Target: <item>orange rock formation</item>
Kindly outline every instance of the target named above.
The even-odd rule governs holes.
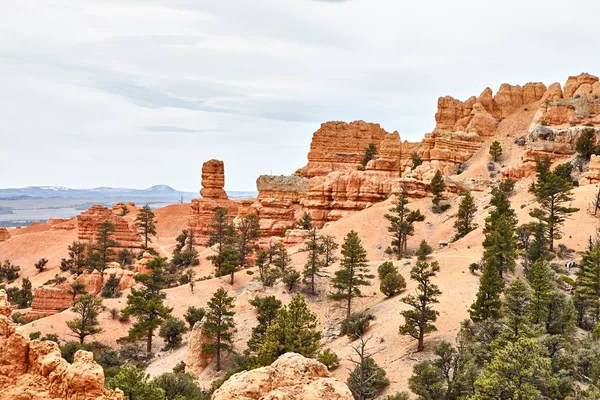
[[[212,400],[227,400],[231,399],[246,400],[275,399],[298,400],[318,399],[337,400],[352,400],[353,396],[346,384],[329,377],[329,372],[324,365],[313,359],[309,359],[295,353],[286,353],[269,366],[235,374],[224,383],[212,396]]]
[[[33,292],[34,296],[31,307],[31,311],[27,313],[26,318],[28,320],[32,320],[41,318],[52,315],[67,309],[72,306],[72,296],[68,294],[67,289],[51,287],[40,287],[34,289]]]
[[[16,331],[17,327],[12,321],[10,317],[12,310],[8,303],[5,290],[0,290],[0,388],[2,400],[41,400],[45,399],[84,400],[121,400],[125,397],[121,391],[112,391],[104,389],[104,373],[102,367],[94,362],[92,353],[84,351],[78,351],[74,357],[74,362],[70,364],[62,358],[57,344],[49,341],[31,341]]]
[[[95,205],[77,217],[78,235],[78,239],[82,241],[95,241],[97,230],[100,225],[107,220],[114,224],[116,228],[114,235],[114,239],[123,247],[134,248],[142,248],[142,242],[132,219],[128,216],[122,217],[115,214],[120,211],[120,207],[114,211],[100,205]]]
[[[11,236],[7,228],[0,228],[0,242],[6,241],[6,240],[10,239]]]

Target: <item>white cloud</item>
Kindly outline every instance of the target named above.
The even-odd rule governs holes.
[[[2,5],[3,22],[0,28],[0,105],[3,117],[0,126],[0,165],[11,166],[9,174],[0,174],[0,186],[59,185],[78,187],[107,186],[145,187],[161,183],[185,190],[199,190],[201,162],[214,157],[225,160],[228,189],[253,190],[256,176],[262,173],[290,173],[305,163],[312,132],[324,121],[361,119],[380,123],[389,131],[398,130],[405,139],[418,140],[433,127],[437,97],[448,94],[461,98],[480,93],[487,85],[496,90],[501,82],[564,81],[568,75],[585,71],[598,74],[592,68],[600,64],[600,55],[594,51],[595,25],[581,23],[581,12],[564,13],[564,2],[535,0],[527,2],[512,0],[491,4],[473,0],[414,2],[387,0],[221,0],[86,0],[33,0]],[[600,4],[591,0],[577,0],[570,7],[594,16],[600,14]]]

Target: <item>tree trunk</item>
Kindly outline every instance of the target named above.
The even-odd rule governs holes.
[[[233,285],[234,283],[234,275],[235,271],[232,271],[230,277],[230,284]]]
[[[216,370],[219,371],[221,370],[221,349],[220,342],[221,342],[220,338],[220,334],[218,334],[217,336],[216,345],[217,343],[216,351],[217,363]]]
[[[151,354],[152,346],[153,330],[149,330],[147,340],[147,352]]]
[[[348,319],[351,313],[351,297],[352,299],[351,289],[349,289],[347,304],[347,317]]]
[[[424,332],[422,328],[419,328],[419,332],[418,345],[417,351],[420,352],[424,350]]]

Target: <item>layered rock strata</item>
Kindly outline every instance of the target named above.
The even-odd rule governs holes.
[[[77,217],[78,237],[79,241],[95,241],[99,226],[104,222],[108,221],[115,225],[115,231],[112,239],[117,241],[121,247],[132,248],[141,248],[142,244],[141,239],[138,233],[133,220],[126,216],[123,217],[116,214],[117,212],[100,205],[95,205]]]
[[[58,313],[71,307],[73,303],[72,296],[68,293],[66,289],[55,287],[41,287],[33,289],[33,293],[34,297],[31,306],[31,311],[28,312],[26,316],[26,320],[34,320]]]
[[[258,177],[256,183],[259,194],[253,207],[259,217],[259,221],[261,232],[261,236],[267,237],[272,236],[279,236],[288,228],[294,225],[296,220],[300,218],[302,208],[300,204],[301,199],[305,198],[309,181],[307,178],[295,176],[279,176],[263,175]]]

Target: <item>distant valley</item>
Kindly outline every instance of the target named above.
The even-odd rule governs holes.
[[[179,191],[165,185],[157,185],[146,189],[115,188],[105,187],[86,189],[75,189],[53,186],[35,186],[29,187],[0,189],[0,227],[7,227],[26,226],[36,222],[44,222],[51,218],[70,218],[79,214],[95,204],[99,204],[109,207],[119,202],[133,202],[139,205],[148,204],[152,209],[182,202],[187,204],[191,199],[200,197],[198,193]],[[256,196],[256,192],[228,191],[229,198],[243,198]]]

